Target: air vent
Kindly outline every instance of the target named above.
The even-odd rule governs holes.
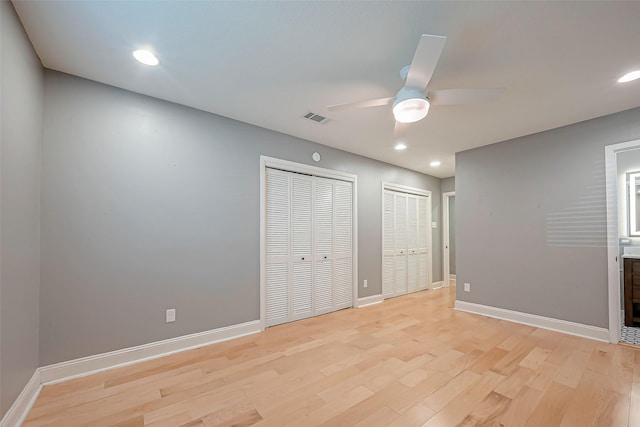
[[[303,116],[305,118],[321,124],[325,124],[329,119],[325,117],[314,113],[313,112],[309,112]]]

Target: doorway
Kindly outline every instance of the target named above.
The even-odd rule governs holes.
[[[443,222],[443,287],[456,286],[455,241],[455,191],[453,192],[447,192],[443,193]]]
[[[609,328],[609,339],[613,344],[622,341],[635,345],[640,345],[640,324],[625,326],[623,320],[625,302],[629,303],[629,296],[624,297],[624,281],[623,260],[628,258],[634,250],[640,251],[640,236],[632,236],[630,232],[630,224],[632,220],[629,209],[630,184],[629,180],[630,172],[640,171],[640,140],[605,146],[606,193],[607,211],[607,244],[608,278]]]

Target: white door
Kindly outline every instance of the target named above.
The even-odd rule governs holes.
[[[353,277],[352,273],[353,269],[353,251],[352,247],[353,237],[353,232],[352,227],[353,221],[352,184],[349,182],[335,180],[333,184],[334,186],[334,241],[334,309],[337,310],[353,306]]]
[[[407,194],[397,193],[395,196],[395,272],[394,295],[402,295],[407,293],[407,252],[408,248],[407,235]]]
[[[429,196],[384,189],[383,194],[383,248],[382,271],[382,291],[384,298],[402,295],[420,290],[428,289],[430,285],[430,209]]]
[[[266,206],[265,224],[266,244],[265,253],[266,259],[265,282],[266,299],[265,314],[266,327],[289,321],[290,294],[289,290],[290,278],[290,202],[291,187],[289,174],[278,170],[267,169],[266,176],[265,202]]]
[[[298,174],[290,174],[291,178],[291,271],[291,285],[290,320],[297,320],[312,316],[313,312],[312,298],[313,262],[312,256],[313,252],[312,244],[313,218],[312,177]]]
[[[270,326],[321,314],[353,306],[353,194],[351,182],[317,177],[267,168],[265,175],[265,262],[265,325]]]
[[[408,248],[407,257],[407,281],[408,293],[418,291],[418,197],[413,195],[407,195],[407,244]]]
[[[382,282],[383,280],[382,292],[384,297],[387,298],[394,296],[395,268],[395,196],[393,192],[384,190],[383,195],[383,273]]]
[[[333,259],[333,254],[334,250],[333,245],[334,223],[333,218],[334,214],[333,203],[333,180],[322,178],[315,178],[315,213],[314,217],[315,229],[315,242],[314,246],[315,266],[315,314],[317,315],[333,311],[334,282],[333,277],[334,272]]]
[[[417,250],[418,254],[418,288],[421,290],[428,289],[430,284],[429,281],[429,261],[430,257],[429,250],[430,232],[431,230],[430,225],[428,197],[420,196],[418,199],[418,221],[417,238],[418,246]]]

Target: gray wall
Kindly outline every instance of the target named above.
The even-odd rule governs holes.
[[[1,73],[0,91],[1,95],[0,186],[0,411],[3,416],[34,372],[38,365],[38,309],[39,263],[40,167],[43,95],[43,78],[41,65],[10,3],[5,0],[0,0]]]
[[[455,177],[447,177],[449,178],[445,178],[441,179],[441,189],[442,193],[455,191]]]
[[[435,178],[225,118],[48,70],[45,75],[45,94],[43,152],[43,180],[40,347],[40,361],[42,365],[259,319],[259,156],[264,155],[358,174],[359,278],[359,297],[381,293],[381,181],[387,181],[433,191],[433,220],[440,222],[440,180]],[[441,280],[440,227],[433,233],[433,281]],[[172,306],[177,309],[177,322],[165,324],[164,311]],[[319,165],[310,160],[315,150],[323,156]],[[362,280],[368,279],[369,288],[363,289]]]
[[[471,293],[465,293],[462,286],[457,287],[457,298],[461,300],[590,325],[607,328],[608,323],[604,146],[640,138],[640,108],[549,131],[459,153],[456,158],[457,233],[464,237],[457,240],[457,283],[471,283]]]

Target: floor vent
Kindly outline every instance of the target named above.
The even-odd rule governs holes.
[[[303,116],[305,118],[321,124],[322,124],[326,123],[329,119],[323,116],[316,114],[312,112],[309,112]]]

